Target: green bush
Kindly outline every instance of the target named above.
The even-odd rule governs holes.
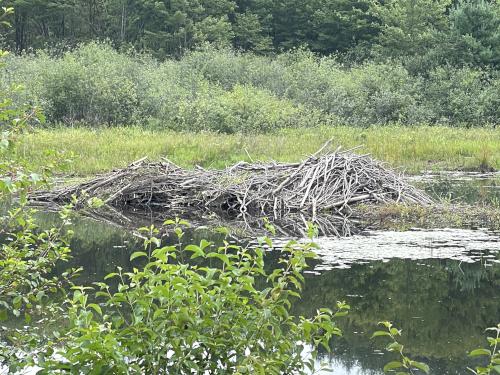
[[[500,78],[499,74],[465,67],[459,69],[439,67],[430,72],[429,77],[425,82],[425,88],[424,105],[429,109],[433,116],[431,121],[443,124],[474,126],[498,123],[499,117],[500,100],[499,96]]]
[[[55,58],[45,53],[12,57],[8,61],[7,71],[0,77],[0,87],[7,87],[13,82],[22,82],[27,89],[16,98],[17,104],[29,102],[45,106],[49,123],[104,125],[148,124],[182,130],[210,130],[223,132],[254,131],[271,131],[275,129],[300,126],[307,127],[319,124],[382,125],[398,122],[407,126],[421,123],[458,125],[498,124],[500,117],[498,93],[499,72],[466,67],[458,68],[443,66],[428,71],[423,75],[411,74],[402,62],[392,61],[383,63],[371,62],[345,67],[335,56],[321,58],[310,52],[300,49],[284,53],[275,57],[268,57],[209,47],[188,53],[182,59],[159,62],[148,56],[120,54],[104,43],[89,43]]]
[[[438,123],[460,125],[471,125],[498,122],[499,115],[498,107],[498,73],[474,68],[463,68],[459,69],[445,66],[433,70],[424,75],[412,75],[401,62],[395,61],[382,63],[370,62],[349,67],[344,66],[335,56],[321,58],[308,51],[298,50],[284,53],[274,58],[238,53],[228,49],[218,50],[207,48],[187,54],[180,63],[188,70],[200,72],[207,80],[228,90],[239,84],[252,85],[269,91],[278,97],[289,99],[295,103],[318,109],[345,124],[357,125],[386,124],[396,122],[409,125],[422,123],[427,124]]]
[[[227,133],[242,132],[265,132],[278,129],[302,126],[310,127],[323,124],[328,120],[327,116],[323,116],[319,111],[312,109],[308,110],[303,105],[295,105],[288,100],[277,98],[268,92],[249,86],[236,85],[231,91],[225,91],[217,87],[208,86],[206,91],[193,100],[185,100],[179,103],[174,125],[176,129],[195,131],[209,130]]]
[[[91,43],[81,47],[73,52],[68,52],[59,58],[53,58],[42,52],[38,54],[13,58],[8,66],[14,66],[8,73],[14,79],[23,83],[26,87],[31,100],[44,106],[48,119],[52,122],[63,122],[69,124],[77,122],[85,122],[95,124],[123,124],[131,121],[138,105],[139,84],[141,81],[140,62],[129,56],[117,53],[109,45],[98,43]]]
[[[180,245],[186,223],[181,220],[168,220],[162,231],[168,229],[177,234],[179,245],[163,246],[160,239],[160,230],[153,227],[140,229],[146,237],[144,250],[133,253],[130,258],[133,262],[142,261],[141,265],[129,272],[123,272],[120,268],[105,277],[106,282],[93,283],[98,291],[94,298],[89,296],[90,287],[74,287],[73,297],[67,301],[67,329],[63,325],[48,341],[33,363],[42,368],[38,374],[83,373],[144,374],[205,374],[305,374],[314,369],[319,345],[329,351],[330,338],[341,333],[334,319],[347,313],[349,306],[338,302],[335,311],[325,308],[320,309],[310,318],[290,315],[291,301],[300,297],[307,259],[313,257],[312,244],[301,245],[291,240],[282,251],[281,266],[269,273],[264,269],[264,251],[260,248],[248,249],[225,242],[219,247],[203,239],[199,244]],[[260,245],[273,246],[270,238],[261,238]],[[310,358],[304,356],[304,350],[311,350]],[[223,229],[219,229],[220,233],[228,233]]]
[[[418,95],[415,89],[419,80],[411,77],[405,69],[398,65],[378,64],[365,64],[347,70],[331,58],[324,58],[317,61],[311,59],[298,61],[289,68],[288,76],[289,88],[286,95],[296,102],[306,104],[320,109],[335,116],[345,123],[357,125],[384,124],[394,122],[409,123],[421,121],[423,119],[413,119],[411,115],[412,108],[416,106]]]

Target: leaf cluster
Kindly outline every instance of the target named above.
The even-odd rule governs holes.
[[[74,287],[72,298],[67,301],[69,330],[57,333],[36,364],[44,369],[39,373],[95,373],[97,368],[102,373],[138,374],[143,373],[167,374],[215,373],[220,374],[301,374],[313,369],[319,345],[329,350],[331,337],[342,333],[333,320],[346,314],[349,306],[340,302],[334,310],[320,308],[312,318],[294,316],[289,313],[292,301],[300,296],[304,279],[301,272],[306,268],[306,260],[312,257],[311,244],[288,243],[282,253],[281,266],[268,274],[264,268],[264,245],[272,247],[272,239],[265,237],[260,239],[261,248],[251,249],[232,244],[226,239],[220,247],[202,239],[199,244],[182,244],[186,222],[181,220],[168,220],[164,226],[177,235],[178,244],[166,246],[162,245],[161,236],[166,230],[153,227],[140,228],[146,238],[143,250],[134,252],[129,259],[139,265],[129,273],[120,268],[92,286]],[[312,352],[309,358],[304,357],[305,350]],[[227,229],[220,229],[220,233],[227,233]]]

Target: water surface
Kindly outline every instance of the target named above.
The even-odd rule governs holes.
[[[429,364],[433,375],[456,374],[468,374],[466,367],[473,364],[467,357],[467,351],[486,345],[484,328],[500,323],[500,234],[486,230],[466,230],[458,229],[424,230],[415,229],[407,232],[376,231],[362,232],[348,238],[323,237],[316,240],[319,245],[318,256],[306,273],[306,285],[301,300],[295,301],[292,309],[295,314],[312,315],[320,307],[334,307],[337,301],[346,300],[352,307],[350,314],[338,321],[344,332],[343,337],[334,340],[331,355],[323,354],[323,359],[329,362],[331,369],[323,374],[348,375],[382,374],[384,363],[395,358],[384,352],[385,339],[370,340],[370,336],[377,329],[376,322],[389,319],[403,330],[403,343],[407,344],[408,355]],[[130,254],[141,246],[142,240],[123,228],[89,219],[77,218],[75,222],[75,237],[72,244],[74,259],[63,267],[81,266],[85,269],[78,282],[84,284],[100,280],[119,266],[129,270],[133,265],[129,260]],[[438,176],[422,176],[414,180],[435,197],[444,197],[452,201],[476,204],[496,204],[500,198],[500,175],[442,174]],[[221,237],[206,229],[188,231],[187,240],[198,242],[203,238],[219,242]],[[271,268],[278,266],[279,251],[270,251],[267,255],[267,265]],[[53,214],[43,214],[41,219],[48,225],[55,220]],[[277,238],[275,244],[283,244],[289,238]]]
[[[293,314],[311,315],[320,307],[334,307],[339,300],[346,300],[352,307],[349,316],[339,321],[345,335],[333,343],[333,355],[326,357],[332,367],[328,374],[356,375],[380,374],[384,364],[394,358],[384,353],[385,339],[369,340],[370,335],[377,329],[376,322],[389,319],[404,331],[403,341],[408,343],[408,354],[429,364],[434,375],[468,373],[466,367],[471,364],[466,355],[471,350],[485,344],[484,328],[494,325],[500,320],[500,234],[484,230],[469,230],[446,229],[433,231],[416,230],[405,232],[368,232],[348,238],[318,238],[319,258],[313,261],[306,275],[306,284],[302,299],[293,304]],[[85,267],[80,282],[87,283],[101,279],[118,265],[128,270],[134,265],[129,261],[130,253],[140,246],[140,240],[124,230],[86,219],[76,221],[78,236],[72,241],[74,258],[71,263]],[[220,237],[213,238],[207,229],[188,231],[188,237],[196,242],[203,238],[220,241]],[[267,256],[267,267],[278,267],[279,251],[270,251]],[[276,244],[284,243],[287,239],[275,239]]]

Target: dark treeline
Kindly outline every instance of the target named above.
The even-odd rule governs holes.
[[[131,48],[152,53],[160,58],[177,56],[206,42],[261,53],[275,53],[297,47],[305,47],[321,54],[341,53],[353,60],[396,58],[406,60],[411,69],[426,69],[437,64],[488,66],[498,67],[500,60],[500,2],[492,0],[270,0],[10,0],[6,5],[14,6],[13,28],[4,37],[3,43],[16,51],[62,46],[66,47],[96,39],[109,40],[118,48]]]

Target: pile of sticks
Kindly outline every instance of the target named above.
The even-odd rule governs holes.
[[[291,213],[303,212],[315,217],[318,212],[327,211],[344,216],[351,205],[358,203],[383,203],[396,202],[427,205],[433,201],[423,192],[407,183],[401,175],[389,169],[368,155],[359,155],[351,151],[324,152],[328,144],[300,163],[251,163],[241,162],[222,170],[209,170],[198,167],[193,170],[184,169],[167,160],[152,163],[142,159],[125,168],[102,175],[90,181],[73,186],[47,191],[34,192],[30,198],[34,204],[61,203],[69,202],[72,196],[85,194],[90,197],[98,197],[107,204],[116,208],[153,209],[175,210],[192,208],[238,215],[264,215],[279,218]]]

